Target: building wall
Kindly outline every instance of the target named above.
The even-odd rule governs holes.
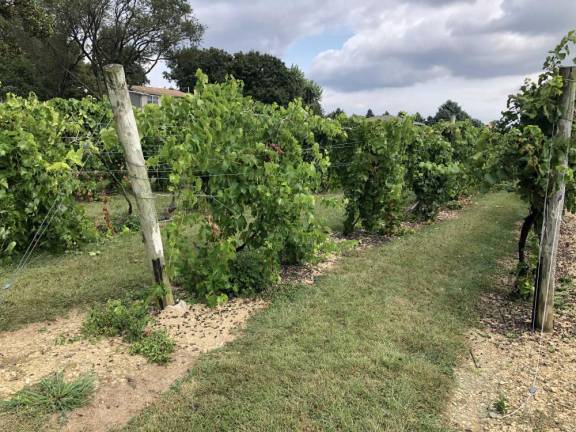
[[[129,94],[131,102],[133,106],[138,108],[142,108],[149,103],[160,104],[160,97],[155,95],[148,95],[140,93],[130,91]]]

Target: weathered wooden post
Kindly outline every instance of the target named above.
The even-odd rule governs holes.
[[[156,283],[162,285],[166,291],[162,299],[162,307],[174,304],[171,285],[165,270],[165,265],[162,240],[154,199],[143,154],[137,126],[122,65],[112,64],[104,67],[105,80],[114,116],[118,138],[124,149],[125,158],[130,180],[137,204],[141,229],[143,235],[148,258],[150,262]]]
[[[554,298],[555,288],[554,284],[557,250],[565,196],[565,173],[568,169],[568,155],[574,115],[574,102],[576,90],[576,67],[561,67],[561,74],[564,83],[561,101],[561,116],[554,139],[554,146],[551,157],[558,157],[558,167],[551,166],[548,195],[545,205],[546,210],[544,216],[540,258],[538,266],[538,275],[534,302],[532,324],[533,329],[549,332],[553,330],[554,318]]]

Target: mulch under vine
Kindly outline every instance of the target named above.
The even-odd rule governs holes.
[[[502,263],[504,271],[500,279],[494,281],[495,289],[483,297],[479,305],[481,320],[480,326],[467,334],[469,350],[456,373],[457,387],[449,404],[447,418],[455,430],[468,432],[485,431],[513,432],[518,431],[576,431],[576,321],[576,215],[566,213],[561,229],[556,276],[556,285],[560,290],[557,296],[557,309],[553,334],[534,333],[530,330],[531,302],[524,300],[512,300],[509,295],[514,283],[514,270],[516,262],[513,257]],[[493,405],[498,399],[506,402],[506,413],[498,413]]]

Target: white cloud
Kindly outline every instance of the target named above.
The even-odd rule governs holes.
[[[324,1],[312,0],[193,0],[192,6],[198,19],[208,26],[202,46],[214,46],[232,51],[256,49],[282,57],[289,46],[310,36],[343,29],[353,35],[341,45],[317,54],[312,62],[310,76],[325,87],[324,104],[328,110],[338,106],[360,113],[370,106],[377,111],[387,110],[391,111],[406,110],[431,114],[439,104],[452,97],[473,115],[484,120],[495,118],[504,107],[507,95],[521,84],[525,75],[536,73],[540,69],[546,54],[572,26],[576,27],[576,0],[364,0],[357,3],[341,0]],[[158,70],[152,78],[152,83],[161,82]]]
[[[321,83],[343,91],[353,91],[386,87],[406,86],[443,77],[485,78],[532,73],[539,69],[547,52],[568,29],[550,26],[535,32],[523,31],[522,26],[511,25],[517,21],[510,14],[517,9],[507,4],[519,2],[496,0],[479,0],[475,2],[460,2],[434,8],[429,5],[401,4],[384,10],[372,24],[358,28],[355,34],[340,48],[319,53],[312,65],[311,77]],[[535,9],[551,8],[550,3],[533,0],[522,0],[523,5]],[[576,1],[569,5],[562,1],[566,6],[564,14],[570,16],[576,23]],[[510,22],[510,29],[501,23]]]
[[[412,114],[419,112],[425,117],[429,115],[434,115],[439,105],[449,99],[455,100],[473,117],[486,122],[500,117],[500,113],[505,107],[508,95],[517,91],[524,79],[523,75],[484,79],[467,79],[451,77],[433,80],[425,83],[418,83],[408,87],[383,88],[350,92],[344,92],[328,88],[324,89],[324,107],[328,113],[339,107],[348,113],[365,114],[369,107],[377,114],[382,114],[387,111],[394,115],[400,111],[406,111]]]

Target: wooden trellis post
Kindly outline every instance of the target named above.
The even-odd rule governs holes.
[[[114,116],[118,138],[124,149],[124,153],[130,181],[136,200],[139,213],[139,219],[148,257],[154,276],[155,282],[163,286],[165,290],[165,294],[162,299],[162,307],[174,304],[172,289],[165,270],[165,265],[162,240],[154,199],[143,154],[137,126],[122,65],[112,64],[104,67],[105,80]]]
[[[554,139],[554,147],[551,157],[558,157],[558,169],[552,165],[549,180],[550,187],[546,203],[546,210],[544,216],[540,258],[538,266],[538,275],[534,302],[532,323],[533,329],[549,332],[553,330],[554,316],[554,298],[555,288],[554,284],[557,252],[565,195],[565,173],[568,169],[568,158],[574,113],[574,104],[576,89],[576,67],[562,67],[561,74],[564,83],[561,101],[561,116]]]

